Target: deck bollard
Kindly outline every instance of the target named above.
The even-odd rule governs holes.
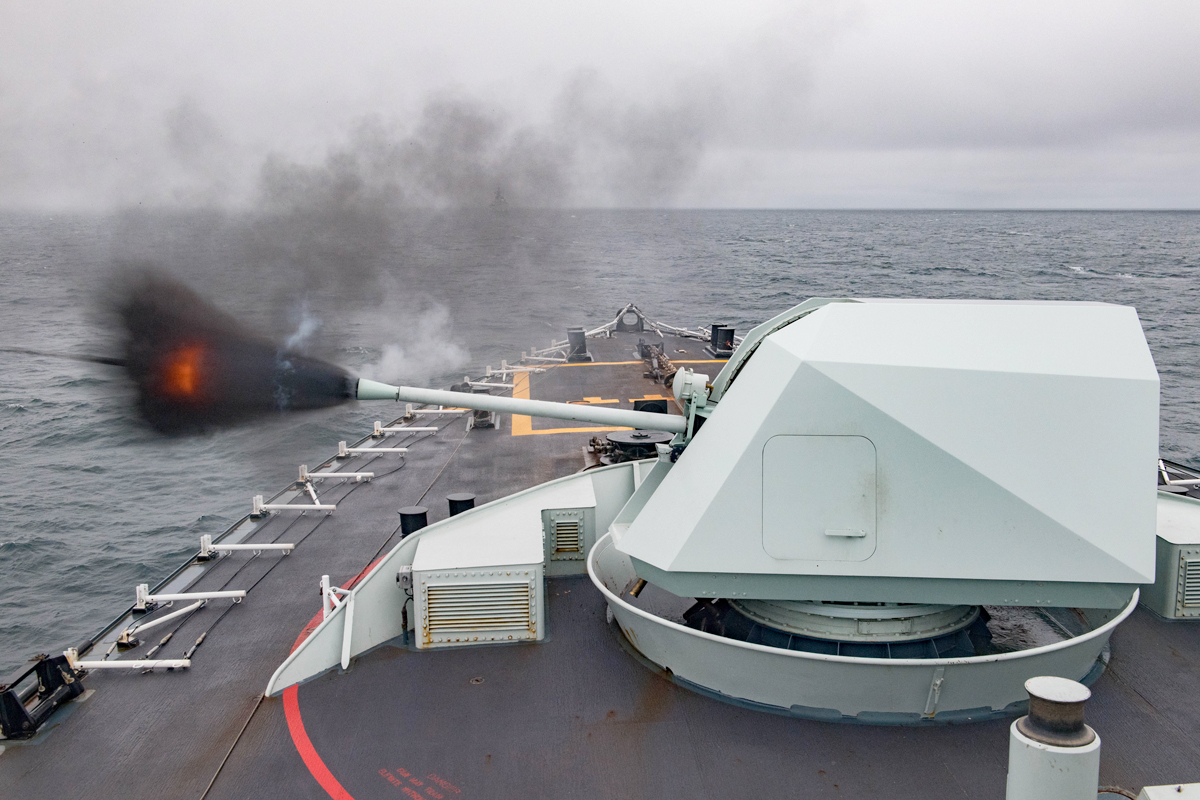
[[[447,500],[449,505],[449,512],[450,516],[454,516],[474,507],[475,495],[468,493],[455,493],[447,496]]]
[[[420,529],[426,527],[428,523],[427,515],[428,509],[422,506],[401,507],[398,512],[401,519],[401,539]]]
[[[1010,729],[1009,764],[1007,780],[1006,800],[1092,800],[1097,796],[1099,779],[1100,737],[1084,721],[1083,705],[1091,694],[1089,689],[1076,681],[1050,676],[1042,676],[1026,680],[1025,687],[1030,696],[1029,714],[1013,722]]]

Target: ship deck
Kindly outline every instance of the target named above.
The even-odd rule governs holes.
[[[279,514],[246,528],[250,541],[296,542],[292,555],[236,553],[176,577],[194,590],[248,589],[242,604],[219,600],[146,636],[145,645],[112,658],[139,658],[171,631],[157,657],[178,658],[204,633],[189,670],[138,672],[94,671],[84,679],[89,692],[66,706],[30,743],[5,742],[0,758],[0,783],[5,797],[354,798],[676,798],[784,797],[1003,798],[1008,740],[1008,721],[917,727],[877,727],[776,716],[697,694],[641,662],[606,616],[604,601],[585,576],[548,580],[549,634],[543,643],[422,651],[387,644],[274,699],[262,696],[270,675],[320,615],[319,576],[347,585],[396,541],[400,506],[425,505],[433,522],[448,515],[446,495],[470,491],[482,503],[585,468],[585,444],[602,431],[585,425],[503,416],[498,427],[468,429],[462,417],[417,422],[440,430],[379,439],[380,446],[409,446],[407,455],[362,456],[338,462],[339,469],[376,471],[371,483],[318,483],[321,500],[338,504],[330,516]],[[1200,780],[1200,622],[1166,621],[1141,608],[1113,635],[1109,667],[1094,686],[1087,719],[1103,738],[1101,783],[1135,791],[1143,785]],[[516,386],[535,399],[596,402],[630,409],[633,400],[671,393],[645,376],[635,348],[639,335],[656,342],[654,334],[621,333],[587,342],[594,362],[550,365]],[[667,354],[677,363],[708,361],[701,341],[666,337]],[[104,639],[88,658],[100,658],[109,645]]]

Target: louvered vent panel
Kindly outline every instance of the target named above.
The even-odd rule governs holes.
[[[1184,558],[1183,581],[1183,606],[1187,608],[1200,607],[1200,558]]]
[[[560,520],[555,523],[555,551],[559,553],[569,552],[574,553],[581,552],[582,548],[580,522],[575,520]]]
[[[428,632],[432,635],[467,631],[526,630],[530,628],[530,584],[524,582],[518,583],[464,584],[434,585],[427,587]]]

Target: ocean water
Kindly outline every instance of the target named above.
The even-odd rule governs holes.
[[[0,346],[105,354],[115,349],[101,309],[117,264],[140,259],[171,270],[252,326],[282,337],[316,328],[306,344],[313,352],[380,378],[439,386],[563,335],[569,325],[600,325],[631,299],[652,317],[674,324],[725,322],[742,330],[810,296],[963,297],[1108,301],[1137,307],[1162,379],[1161,451],[1173,460],[1200,466],[1200,213],[1164,212],[511,211],[409,214],[403,217],[270,220],[238,214],[129,212],[102,216],[0,215]],[[55,652],[93,633],[131,603],[136,583],[154,583],[195,551],[202,533],[216,534],[249,510],[251,494],[273,492],[294,478],[299,463],[319,463],[344,439],[358,438],[386,410],[348,406],[289,416],[187,439],[160,438],[133,419],[128,388],[114,367],[0,352],[0,675],[39,652]]]

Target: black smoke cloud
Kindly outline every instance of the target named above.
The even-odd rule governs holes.
[[[579,206],[589,199],[626,206],[651,206],[669,203],[695,172],[705,148],[701,108],[679,100],[660,104],[635,104],[622,99],[593,73],[580,73],[565,86],[544,122],[529,122],[474,98],[450,94],[431,97],[412,121],[364,118],[317,163],[307,163],[271,154],[261,167],[255,201],[245,237],[245,257],[258,274],[287,277],[277,306],[293,317],[298,298],[308,299],[320,316],[360,306],[379,293],[381,278],[403,276],[426,237],[490,251],[500,263],[514,240],[509,234],[527,221],[520,212]],[[454,272],[453,255],[445,251],[436,257],[445,275]],[[282,312],[276,312],[278,330],[285,328]]]
[[[439,300],[426,293],[432,274],[446,283],[478,284],[481,268],[495,271],[484,279],[512,280],[554,264],[559,241],[544,215],[600,197],[601,203],[631,206],[666,204],[692,176],[704,151],[701,109],[688,103],[636,104],[622,98],[593,73],[580,73],[566,85],[542,120],[532,121],[473,97],[448,92],[431,97],[411,119],[364,118],[317,160],[303,161],[276,153],[262,160],[249,208],[191,214],[185,223],[171,221],[175,240],[158,232],[162,212],[128,211],[117,250],[120,258],[155,261],[242,312],[298,354],[325,356],[358,363],[364,373],[388,381],[421,381],[464,366],[468,352],[454,337],[451,316]],[[187,97],[166,116],[172,151],[198,173],[210,172],[209,194],[236,183],[221,160],[222,134],[216,119]],[[248,309],[246,286],[266,301]],[[348,332],[345,320],[372,320]],[[215,253],[212,242],[225,242]]]
[[[268,414],[326,407],[344,402],[350,397],[350,377],[340,367],[294,352],[245,326],[176,279],[149,264],[122,265],[110,293],[108,310],[119,333],[123,364],[136,392],[136,407],[142,419],[161,434],[190,434],[235,424]]]

